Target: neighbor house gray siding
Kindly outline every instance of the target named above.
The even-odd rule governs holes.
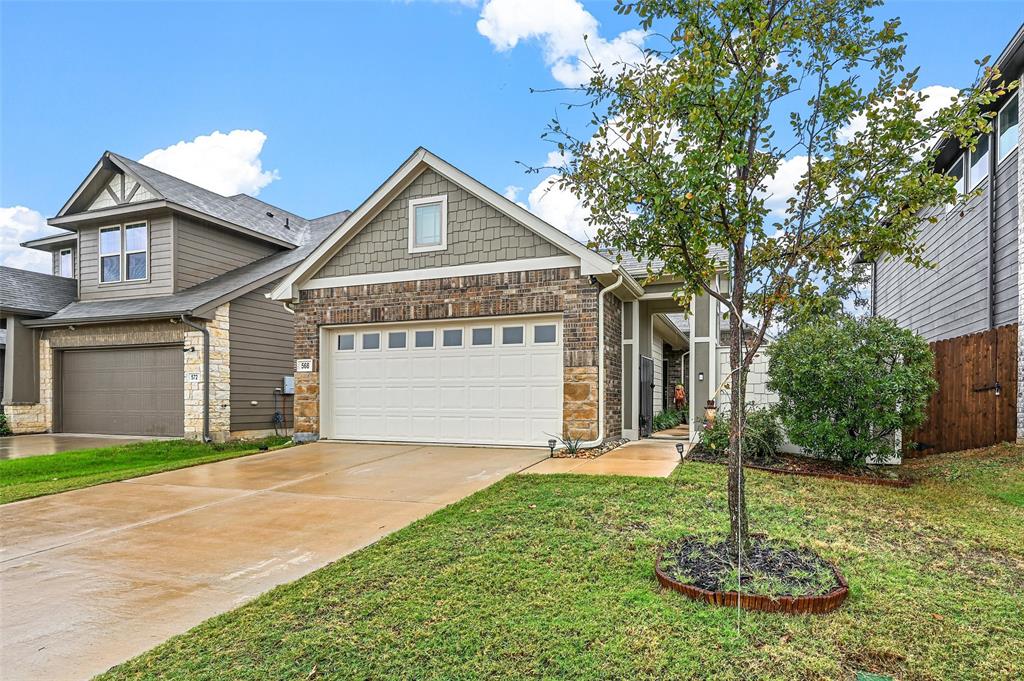
[[[315,278],[343,276],[543,257],[562,255],[562,251],[533,232],[429,168],[421,174],[378,214],[316,273]],[[414,254],[408,253],[408,201],[413,198],[447,195],[447,250]]]
[[[278,251],[278,247],[243,235],[237,234],[176,214],[174,218],[175,236],[175,286],[178,291],[188,288],[219,275],[233,270]]]
[[[241,296],[231,302],[229,314],[231,396],[231,431],[268,429],[273,427],[272,418],[274,411],[274,389],[282,387],[283,376],[293,375],[294,365],[293,341],[294,315],[286,311],[280,302],[267,299],[264,295],[273,289],[273,284]],[[292,396],[288,396],[288,406],[284,411],[287,426],[291,427]]]
[[[946,339],[989,329],[989,279],[990,263],[989,178],[977,185],[980,193],[947,213],[943,207],[923,211],[922,218],[937,217],[935,224],[924,222],[918,241],[925,246],[924,257],[936,267],[916,269],[896,259],[886,259],[877,263],[875,289],[875,314],[896,320],[900,325],[916,331],[930,341]],[[995,227],[993,235],[992,311],[995,326],[1017,322],[1018,299],[1017,258],[1018,251],[1017,158],[1015,150],[997,166],[995,188]]]
[[[166,295],[173,292],[173,235],[172,218],[169,211],[132,218],[131,223],[144,219],[149,222],[149,250],[148,279],[144,281],[100,284],[99,279],[98,248],[99,228],[118,225],[115,221],[101,226],[82,227],[79,232],[79,291],[81,301],[135,298]]]
[[[996,174],[996,219],[995,252],[993,275],[995,300],[995,325],[1000,326],[1018,321],[1018,254],[1019,250],[1018,235],[1018,157],[1019,149],[1016,149],[1000,162]]]

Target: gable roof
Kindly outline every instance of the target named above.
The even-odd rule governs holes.
[[[310,254],[326,236],[335,230],[349,215],[350,211],[342,211],[308,221],[303,234],[303,243],[293,250],[279,252],[174,294],[163,296],[102,301],[71,302],[51,316],[29,322],[25,325],[39,327],[108,322],[145,318],[158,318],[185,315],[200,317],[209,316],[221,304],[276,280]]]
[[[497,210],[507,215],[544,239],[580,260],[582,274],[606,274],[611,272],[614,266],[612,262],[531,213],[522,207],[474,179],[424,148],[420,147],[382,184],[316,249],[275,288],[270,297],[279,300],[288,300],[295,297],[298,285],[317,271],[358,232],[364,227],[402,190],[426,168],[430,168]]]
[[[36,316],[49,315],[63,308],[73,301],[77,293],[77,280],[8,267],[0,266],[0,313],[13,315]]]
[[[168,207],[277,244],[287,248],[294,248],[303,242],[303,234],[308,228],[309,221],[295,214],[244,194],[226,197],[112,152],[107,151],[79,187],[49,224],[59,226],[114,212],[151,207]],[[118,171],[132,176],[157,199],[98,210],[74,210],[81,205],[81,200]]]

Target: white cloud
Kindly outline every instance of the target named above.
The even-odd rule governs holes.
[[[51,256],[47,253],[21,247],[20,243],[28,240],[60,233],[64,231],[47,226],[44,216],[36,211],[23,206],[14,206],[10,207],[0,207],[0,265],[48,273],[52,272]]]
[[[940,110],[950,104],[959,93],[957,88],[939,85],[932,85],[924,88],[920,91],[925,97],[918,115],[918,120],[924,120],[934,115]],[[866,130],[867,124],[866,115],[862,113],[854,117],[849,123],[838,130],[837,137],[839,142],[846,143],[852,140],[856,133]]]
[[[576,195],[569,190],[558,188],[558,175],[552,175],[542,180],[529,194],[525,207],[538,217],[583,243],[587,243],[595,234],[596,230],[587,223],[590,212]]]
[[[140,159],[141,163],[225,196],[243,193],[256,196],[260,190],[279,177],[278,170],[263,170],[260,156],[267,137],[262,131],[237,129],[225,134],[217,130],[208,135],[200,135],[190,141],[182,141],[163,149],[154,150]]]
[[[610,72],[617,71],[616,63],[635,63],[643,60],[642,48],[647,35],[641,30],[628,30],[609,40],[598,34],[599,25],[595,17],[584,9],[577,0],[489,0],[483,7],[477,27],[479,33],[489,39],[498,51],[512,50],[521,40],[536,39],[542,43],[545,61],[555,79],[563,85],[571,87],[587,83],[591,75],[589,65],[596,62]]]
[[[511,201],[516,202],[519,195],[524,188],[519,186],[513,185],[508,185],[505,189],[503,193],[504,197]]]
[[[765,204],[772,214],[780,217],[784,215],[790,198],[796,196],[796,185],[807,170],[808,160],[807,155],[799,155],[782,161],[775,175],[766,179],[766,188],[763,194],[765,198]]]

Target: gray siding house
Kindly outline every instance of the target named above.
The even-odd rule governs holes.
[[[3,409],[14,432],[77,432],[179,436],[216,439],[259,435],[291,429],[292,396],[284,378],[293,375],[293,315],[265,294],[345,219],[347,211],[309,220],[245,195],[222,196],[107,151],[50,223],[68,232],[22,244],[52,253],[53,276],[3,268],[0,284],[6,287],[0,314],[6,319]]]
[[[1024,235],[1024,196],[1019,183],[1024,169],[1020,120],[1022,94],[1018,88],[993,105],[992,132],[982,137],[974,151],[961,149],[954,139],[941,141],[938,169],[957,178],[963,199],[955,205],[934,207],[922,213],[922,218],[936,218],[935,222],[924,221],[919,239],[925,247],[925,257],[936,265],[933,269],[916,269],[891,258],[872,263],[872,312],[916,331],[931,342],[947,341],[1009,325],[1017,325],[1017,395],[1024,393],[1024,367],[1020,320],[1024,312],[1024,276],[1018,251]],[[1024,66],[1024,30],[1022,26],[995,62],[1007,80],[1019,80]],[[1024,438],[1024,412],[1017,400],[1017,439]],[[974,377],[975,382],[985,383],[985,379]]]

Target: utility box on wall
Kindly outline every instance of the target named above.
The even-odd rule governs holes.
[[[295,383],[294,376],[290,375],[283,376],[283,387],[282,392],[286,395],[293,395],[295,392]]]

